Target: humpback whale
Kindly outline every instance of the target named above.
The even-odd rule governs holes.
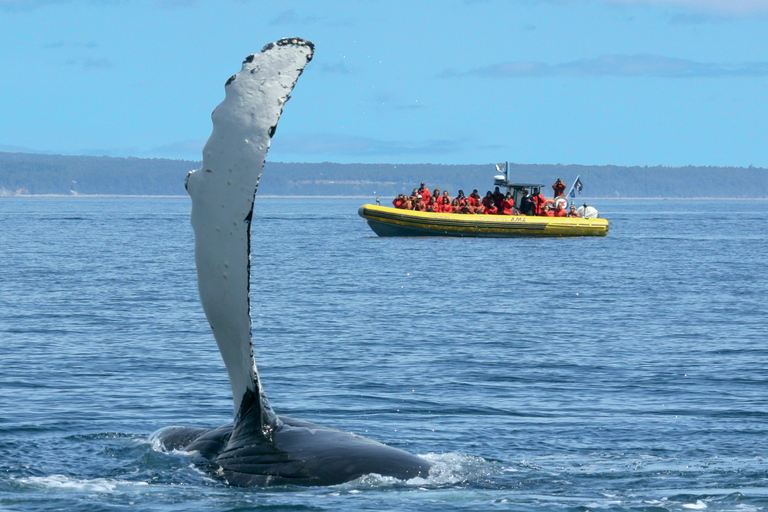
[[[195,452],[208,461],[213,471],[231,485],[246,487],[276,485],[332,485],[346,482],[367,474],[376,474],[404,479],[428,475],[431,464],[420,457],[357,435],[286,416],[278,416],[272,409],[261,385],[255,360],[250,305],[250,264],[251,224],[255,196],[269,146],[285,104],[305,67],[313,58],[314,44],[295,37],[267,44],[260,53],[246,57],[240,71],[225,83],[225,100],[212,112],[213,131],[203,150],[203,166],[187,175],[186,188],[192,200],[191,220],[195,237],[195,259],[200,299],[229,376],[234,404],[234,422],[214,429],[171,426],[157,431],[151,436],[165,449]]]

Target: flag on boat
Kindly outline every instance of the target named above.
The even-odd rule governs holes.
[[[572,188],[571,187],[570,195],[571,199],[576,197],[576,192],[577,190],[579,194],[582,192],[583,186],[580,180],[580,178],[577,178],[577,179]]]

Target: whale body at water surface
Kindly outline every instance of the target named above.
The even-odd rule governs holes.
[[[274,413],[263,391],[254,359],[250,309],[250,252],[251,222],[255,195],[268,149],[284,105],[304,68],[313,57],[313,43],[296,38],[288,38],[267,45],[259,53],[245,58],[241,71],[226,81],[226,98],[212,113],[213,131],[203,150],[203,166],[188,175],[186,186],[192,201],[191,220],[195,235],[195,254],[200,298],[229,375],[234,400],[235,422],[213,429],[168,426],[152,435],[164,448],[196,452],[210,462],[213,469],[229,483],[236,486],[297,485],[331,485],[346,482],[367,474],[377,474],[404,479],[428,475],[430,463],[414,455],[356,435]]]

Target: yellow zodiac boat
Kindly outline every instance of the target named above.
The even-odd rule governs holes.
[[[478,215],[424,212],[399,209],[368,204],[360,207],[357,214],[365,218],[373,231],[379,236],[385,237],[394,236],[443,236],[466,237],[563,237],[586,236],[606,236],[610,226],[606,219],[598,218],[549,217],[514,215]]]

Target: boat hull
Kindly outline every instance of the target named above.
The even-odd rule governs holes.
[[[436,236],[504,238],[511,237],[562,237],[585,236],[606,236],[610,227],[606,219],[590,219],[559,217],[547,217],[516,215],[477,215],[438,213],[411,211],[373,205],[362,205],[357,213],[366,220],[373,231],[380,237],[405,236]]]

